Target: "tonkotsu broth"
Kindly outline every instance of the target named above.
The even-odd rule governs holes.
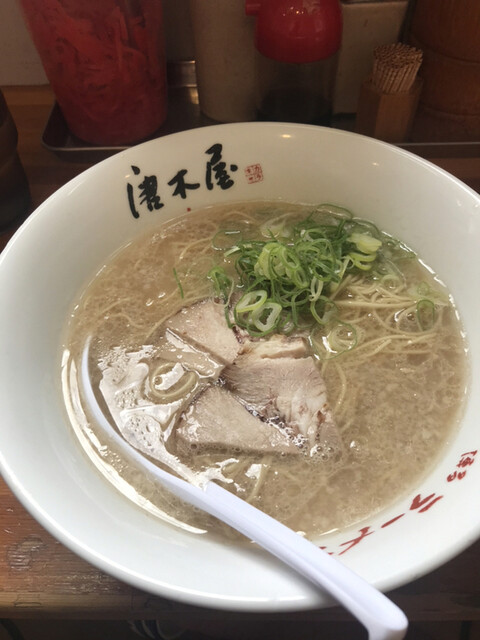
[[[386,507],[411,489],[432,466],[458,423],[466,390],[466,344],[454,306],[441,282],[417,259],[405,258],[400,265],[406,281],[398,290],[392,277],[380,283],[363,276],[352,276],[334,297],[344,322],[355,324],[359,333],[358,345],[348,352],[318,364],[325,380],[330,404],[343,441],[343,456],[325,459],[321,456],[244,455],[235,451],[202,452],[181,457],[179,462],[198,474],[199,481],[214,468],[235,481],[227,487],[292,528],[312,537],[356,523]],[[117,252],[88,285],[73,307],[64,342],[63,388],[70,419],[85,451],[105,476],[138,505],[191,531],[228,532],[212,518],[194,510],[162,490],[142,465],[127,458],[118,442],[97,423],[81,373],[85,349],[89,344],[88,371],[96,401],[115,431],[114,422],[98,388],[106,365],[121,376],[128,375],[129,354],[140,353],[135,362],[150,362],[162,331],[162,323],[180,309],[212,295],[212,286],[205,273],[223,257],[211,246],[218,230],[242,229],[244,237],[259,237],[261,225],[271,226],[283,216],[296,220],[305,218],[315,207],[273,202],[211,207],[152,231]],[[422,331],[417,328],[406,292],[419,287],[423,290],[435,290],[439,302],[433,328]],[[166,452],[177,456],[172,436],[165,441]],[[178,470],[175,457],[165,467]]]

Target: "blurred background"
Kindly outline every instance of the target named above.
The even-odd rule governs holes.
[[[327,124],[341,128],[352,129],[392,142],[471,142],[480,140],[480,4],[477,0],[334,0],[341,8],[343,19],[338,50],[334,52],[334,77],[328,98],[330,110]],[[263,34],[255,36],[255,28],[262,30],[260,14],[245,15],[245,6],[261,4],[237,0],[163,0],[165,48],[169,71],[169,87],[189,87],[190,91],[181,98],[171,90],[167,126],[161,133],[218,121],[224,122],[259,119],[258,94],[263,75],[283,72],[282,63],[270,61],[270,67],[265,67],[265,56],[260,55]],[[40,58],[25,25],[17,0],[3,0],[0,4],[0,86],[46,84],[47,80]],[[412,87],[395,95],[370,85],[375,54],[387,45],[402,43],[419,52],[421,65]],[[263,119],[302,121],[302,115],[288,117],[267,113]],[[178,104],[178,100],[199,106],[202,121],[197,113]],[[394,71],[399,61],[391,61]],[[264,59],[263,67],[259,66],[259,59]]]

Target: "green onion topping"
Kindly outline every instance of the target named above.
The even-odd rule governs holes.
[[[254,337],[262,337],[277,331],[286,334],[298,329],[309,330],[312,344],[320,359],[329,359],[354,348],[357,343],[356,329],[339,318],[339,312],[334,300],[335,293],[349,274],[364,273],[388,289],[402,285],[404,278],[396,263],[398,259],[409,259],[416,255],[396,240],[383,233],[371,222],[354,217],[347,210],[331,205],[323,205],[305,219],[289,225],[284,216],[261,226],[261,239],[254,239],[243,229],[220,230],[214,235],[212,246],[223,257],[223,264],[218,264],[208,272],[216,297],[224,301],[226,319],[230,326],[235,323]],[[416,319],[421,331],[431,329],[435,321],[435,305],[422,289],[416,299]]]
[[[217,265],[207,275],[214,284],[215,295],[229,304],[235,287],[244,293],[236,303],[233,312],[235,322],[254,336],[266,335],[278,330],[287,332],[299,327],[327,324],[337,313],[336,307],[328,297],[339,285],[347,273],[357,270],[370,271],[377,260],[378,253],[382,246],[382,235],[373,224],[347,216],[345,210],[339,210],[338,216],[332,213],[319,223],[312,215],[288,228],[284,225],[273,225],[262,232],[269,237],[265,240],[243,239],[241,233],[234,230],[218,231],[213,240],[214,249],[222,250],[225,261],[232,261],[237,275],[236,284],[222,265]]]

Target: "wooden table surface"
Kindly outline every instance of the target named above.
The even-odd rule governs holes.
[[[242,621],[246,614],[226,614],[187,606],[143,593],[101,572],[73,554],[47,533],[22,507],[2,480],[0,480],[0,618],[44,617],[121,619],[162,617],[174,621],[188,618],[190,622],[228,615],[232,621]],[[441,568],[390,594],[391,598],[405,611],[411,621],[445,621],[480,620],[480,542],[478,542]],[[19,131],[19,152],[30,183],[33,209],[58,188],[88,167],[88,163],[68,162],[43,147],[41,137],[54,99],[49,87],[4,87],[3,91]],[[429,158],[480,192],[480,157]],[[338,608],[292,614],[258,614],[249,618],[284,620],[349,620],[348,615]],[[0,250],[4,247],[15,227],[0,233]]]

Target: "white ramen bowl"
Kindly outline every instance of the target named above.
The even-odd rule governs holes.
[[[85,284],[112,253],[149,227],[206,205],[244,200],[273,199],[310,203],[333,202],[344,206],[406,242],[438,273],[453,294],[468,337],[471,369],[469,395],[460,429],[451,438],[433,470],[407,496],[366,521],[321,540],[329,552],[381,590],[390,590],[429,572],[462,551],[480,536],[480,437],[478,426],[480,415],[480,299],[473,289],[480,281],[480,197],[455,178],[418,157],[373,139],[334,130],[300,125],[251,123],[206,127],[172,135],[128,149],[92,167],[57,191],[32,214],[0,256],[0,450],[1,472],[15,494],[35,518],[62,543],[100,569],[143,590],[172,599],[215,608],[250,611],[300,610],[327,605],[329,599],[265,552],[250,545],[242,547],[179,530],[138,508],[106,481],[84,454],[67,421],[60,389],[60,338],[70,305]],[[146,176],[156,178],[156,188],[143,203],[139,186]],[[210,171],[211,163],[224,162],[231,182]],[[200,185],[181,194],[181,175],[187,184]]]

